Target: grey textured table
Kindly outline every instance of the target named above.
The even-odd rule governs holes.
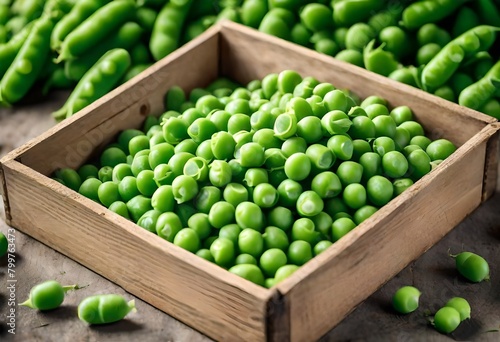
[[[500,341],[500,247],[500,185],[494,197],[486,202],[430,250],[397,275],[363,303],[340,324],[323,337],[321,341],[424,341],[475,340]],[[16,321],[16,336],[9,334],[6,323],[8,306],[7,271],[7,261],[5,257],[0,260],[0,340],[39,341],[209,341],[207,337],[142,301],[136,298],[138,312],[131,314],[124,320],[115,324],[98,327],[89,327],[76,318],[76,308],[81,298],[98,293],[120,293],[129,298],[134,298],[118,286],[68,258],[16,230],[16,300],[20,302],[27,298],[30,288],[37,283],[50,279],[55,279],[65,284],[77,283],[85,288],[68,293],[63,307],[44,314],[24,307],[18,307]],[[0,157],[54,125],[49,113],[63,104],[66,94],[58,93],[48,102],[7,109],[0,109]],[[453,334],[446,336],[438,333],[430,326],[426,317],[426,312],[434,312],[452,296],[462,296],[469,300],[472,307],[472,319],[464,322]],[[473,285],[457,275],[453,261],[448,255],[449,248],[456,253],[466,249],[483,255],[489,262],[491,269],[491,281]],[[390,301],[392,294],[402,285],[414,285],[423,292],[418,311],[409,315],[397,315],[391,310]],[[5,233],[9,227],[0,219],[0,230]],[[4,211],[0,203],[0,218]]]

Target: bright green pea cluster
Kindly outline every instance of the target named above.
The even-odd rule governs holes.
[[[447,302],[444,307],[441,308],[436,312],[432,321],[433,326],[440,332],[446,334],[450,333],[457,329],[461,322],[471,317],[471,308],[469,304],[466,299],[459,297],[454,297]]]
[[[165,95],[166,111],[159,118],[147,117],[142,130],[130,129],[120,132],[116,142],[103,150],[99,158],[81,166],[78,170],[62,169],[55,172],[55,179],[166,240],[221,266],[262,286],[274,284],[300,266],[339,240],[455,151],[454,144],[445,139],[431,140],[424,135],[424,129],[414,118],[410,108],[403,106],[390,109],[384,99],[373,95],[360,102],[351,94],[310,77],[304,78],[295,71],[287,70],[251,82],[244,88],[226,79],[217,80],[205,89],[193,89],[188,97],[180,87],[174,87]]]

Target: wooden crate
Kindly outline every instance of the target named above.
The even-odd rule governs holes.
[[[134,79],[50,130],[4,157],[0,165],[0,178],[8,223],[116,283],[131,293],[216,340],[271,341],[305,341],[317,339],[337,324],[360,303],[413,260],[417,258],[452,229],[495,191],[499,126],[494,119],[367,71],[284,41],[232,23],[222,23],[168,56]],[[243,83],[286,69],[293,69],[305,76],[312,76],[341,88],[348,88],[360,96],[379,95],[389,100],[391,106],[409,105],[429,134],[448,138],[461,147],[443,163],[322,254],[310,261],[287,279],[270,290],[257,286],[162,239],[47,177],[59,167],[77,167],[114,138],[122,129],[140,127],[146,114],[162,114],[164,94],[172,85],[179,85],[186,90],[206,85],[221,74]]]

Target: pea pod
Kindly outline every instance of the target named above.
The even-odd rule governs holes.
[[[480,25],[464,33],[450,42],[436,55],[428,63],[421,71],[421,75],[420,80],[422,89],[427,90],[433,90],[445,84],[465,60],[473,56],[479,52],[488,50],[494,42],[496,33],[500,28],[484,25]]]
[[[98,295],[85,298],[78,306],[78,315],[79,319],[90,324],[103,324],[112,323],[123,319],[128,313],[137,311],[135,307],[135,301],[133,300],[127,302],[122,296],[115,294],[108,294],[104,295]]]
[[[0,103],[8,105],[18,101],[27,93],[36,80],[49,54],[50,46],[50,35],[54,26],[50,18],[44,17],[36,21],[33,27],[9,68],[5,73],[0,83]]]
[[[131,0],[121,0],[119,1],[112,1],[99,9],[91,15],[66,36],[61,45],[61,52],[56,62],[73,59],[83,54],[96,46],[110,34],[126,22],[134,17],[136,6],[135,2]]]
[[[5,25],[8,21],[10,18],[10,10],[8,6],[6,5],[0,5],[0,25]]]
[[[433,23],[445,18],[469,0],[426,0],[410,4],[403,12],[401,25],[409,29],[416,29],[427,23]]]
[[[128,50],[132,48],[140,40],[143,30],[136,22],[127,22],[115,33],[114,33],[101,42],[98,46],[76,59],[67,61],[64,67],[66,75],[70,80],[79,81],[88,70],[108,51],[116,48],[120,48]]]
[[[136,16],[136,20],[143,29],[148,32],[151,32],[154,26],[154,22],[156,21],[157,13],[156,11],[150,8],[144,7],[137,9]]]
[[[495,4],[490,0],[475,0],[476,6],[476,11],[481,19],[481,23],[496,26],[500,25],[500,15],[499,10]]]
[[[29,298],[25,301],[18,305],[29,307],[29,308],[41,310],[41,311],[54,309],[58,307],[63,303],[66,292],[73,290],[78,289],[78,285],[73,285],[63,286],[55,280],[50,280],[36,285],[30,290]]]
[[[22,6],[20,6],[18,14],[26,18],[27,21],[29,22],[33,20],[38,18],[42,14],[46,0],[24,0]]]
[[[18,15],[16,16],[12,16],[5,25],[5,27],[10,34],[14,35],[22,31],[23,28],[28,24],[28,20],[23,16]]]
[[[61,120],[72,115],[101,97],[111,90],[125,74],[131,63],[130,55],[125,49],[113,49],[104,54],[88,72],[81,79],[71,94],[63,107],[52,114],[56,120]]]
[[[500,61],[498,61],[487,73],[485,76],[478,81],[470,85],[463,90],[461,92],[459,96],[459,104],[467,107],[473,109],[478,109],[482,107],[490,98],[492,98],[497,90],[500,89]]]
[[[333,18],[336,24],[340,26],[350,26],[358,22],[362,22],[369,18],[372,13],[376,11],[380,10],[386,5],[385,1],[379,0],[345,0],[333,3]]]
[[[396,26],[404,8],[402,4],[398,2],[388,4],[388,8],[381,11],[375,14],[369,18],[367,22],[370,27],[378,34],[380,31],[386,27],[392,26]]]
[[[180,0],[176,2],[167,2],[158,14],[150,39],[150,50],[155,60],[159,60],[166,56],[179,47],[180,40],[182,29],[193,0]]]
[[[86,1],[81,1],[77,2],[70,12],[59,21],[55,26],[53,32],[51,36],[51,48],[54,50],[59,51],[62,43],[66,36],[77,27],[86,19],[96,11],[103,6],[109,2],[109,0],[88,0]]]

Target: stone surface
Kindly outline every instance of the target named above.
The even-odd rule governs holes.
[[[340,324],[320,340],[324,341],[439,341],[458,340],[463,341],[478,340],[500,341],[500,226],[500,187],[497,187],[497,193],[425,254],[402,271],[356,309]],[[85,288],[68,293],[63,307],[44,314],[24,307],[17,307],[16,330],[15,340],[25,341],[206,341],[210,339],[139,299],[135,299],[138,311],[119,323],[98,327],[89,327],[77,319],[76,310],[79,301],[87,296],[100,293],[120,293],[131,299],[133,297],[118,286],[79,264],[20,232],[15,231],[16,245],[16,298],[19,303],[26,299],[32,286],[47,279],[55,279],[65,284],[77,283]],[[48,102],[0,110],[0,157],[54,125],[50,112],[60,107],[65,99],[66,93],[58,93]],[[440,334],[431,327],[426,316],[427,312],[434,312],[453,296],[464,296],[472,305],[472,319],[464,322],[450,337]],[[489,261],[492,275],[490,281],[474,284],[467,282],[456,273],[453,259],[448,256],[449,250],[453,253],[467,250],[479,253]],[[391,308],[390,301],[393,294],[402,285],[414,285],[423,292],[418,310],[410,315],[396,315]],[[8,292],[7,287],[7,257],[2,257],[0,263],[0,340],[14,340],[7,331],[6,320]],[[0,218],[0,230],[5,233],[10,228]],[[0,212],[3,216],[2,204],[0,200]]]

